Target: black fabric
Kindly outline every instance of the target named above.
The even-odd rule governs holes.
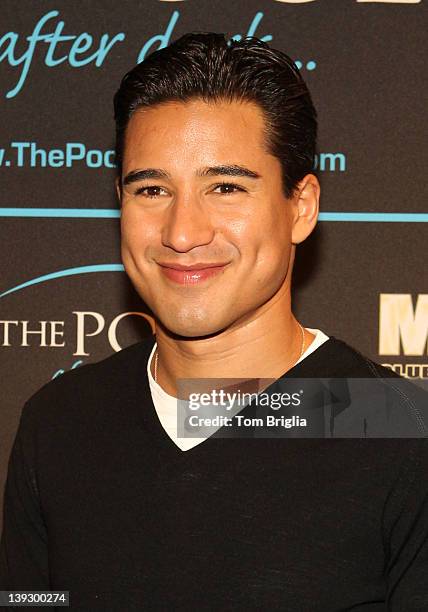
[[[183,453],[165,433],[152,404],[146,368],[154,337],[122,350],[98,363],[81,366],[46,384],[25,403],[10,460],[5,493],[4,526],[0,549],[0,590],[69,589],[72,610],[286,610],[290,612],[389,611],[428,611],[428,438],[240,439],[213,437]],[[393,373],[370,361],[338,339],[332,338],[284,375],[290,377],[394,377]]]

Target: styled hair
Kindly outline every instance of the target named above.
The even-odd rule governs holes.
[[[122,173],[123,149],[127,124],[135,110],[142,107],[148,107],[171,101],[186,102],[193,99],[200,99],[207,102],[224,101],[246,101],[256,103],[263,112],[266,128],[266,149],[281,162],[283,190],[286,197],[292,197],[298,182],[307,174],[314,171],[317,131],[317,115],[308,89],[295,63],[283,52],[270,48],[268,44],[255,37],[227,41],[223,34],[213,33],[189,33],[179,38],[167,47],[153,52],[125,75],[114,97],[114,115],[116,123],[116,163],[120,177]]]

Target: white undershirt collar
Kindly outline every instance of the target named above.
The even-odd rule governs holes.
[[[158,418],[165,431],[171,439],[181,450],[186,451],[205,441],[207,438],[181,438],[177,437],[177,398],[165,392],[159,384],[154,379],[151,373],[151,362],[157,347],[157,343],[155,343],[150,354],[147,365],[147,371],[152,398]],[[330,338],[319,329],[309,328],[304,328],[316,336],[309,346],[304,352],[295,365],[299,363],[318,348]]]

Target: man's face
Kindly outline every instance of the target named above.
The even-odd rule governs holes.
[[[122,260],[127,273],[140,296],[167,329],[180,336],[195,337],[212,334],[254,319],[260,307],[284,292],[291,273],[293,207],[283,194],[280,162],[265,148],[264,119],[259,107],[251,103],[227,102],[207,103],[197,99],[186,103],[170,102],[135,112],[128,123],[124,148],[121,228],[122,236]],[[177,270],[172,266],[195,266],[203,269]]]

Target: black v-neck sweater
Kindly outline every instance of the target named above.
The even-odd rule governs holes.
[[[155,338],[146,339],[97,363],[85,365],[49,382],[25,403],[11,456],[5,493],[4,524],[0,552],[0,590],[69,590],[72,611],[197,610],[284,610],[288,612],[428,611],[428,438],[345,439],[227,438],[212,437],[185,453],[175,445],[161,426],[152,402],[145,366]],[[388,370],[374,364],[338,339],[331,338],[285,375],[291,377],[356,377],[393,376]]]

